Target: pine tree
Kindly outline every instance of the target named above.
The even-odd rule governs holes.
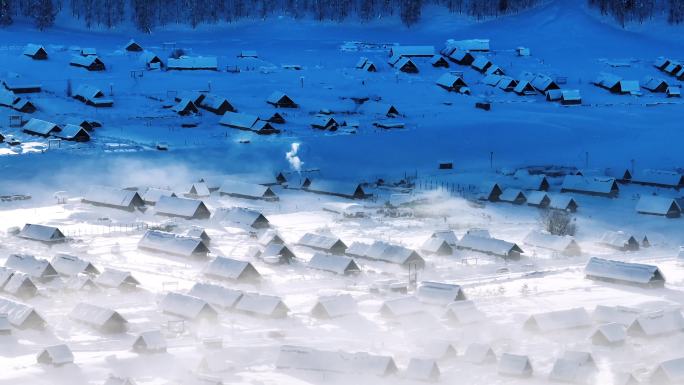
[[[684,0],[670,0],[668,12],[668,22],[672,24],[679,24],[684,22]]]
[[[149,2],[146,0],[132,0],[132,10],[134,22],[137,28],[141,31],[150,33],[152,26],[152,15]]]
[[[35,24],[38,29],[42,31],[50,27],[54,24],[55,17],[55,13],[53,7],[52,0],[36,0],[34,4],[32,15],[34,19]]]
[[[422,5],[420,0],[401,0],[400,9],[400,17],[402,21],[405,25],[410,27],[418,22],[420,18]]]
[[[0,0],[0,26],[7,26],[12,24],[13,22],[12,17],[11,4],[11,0]]]

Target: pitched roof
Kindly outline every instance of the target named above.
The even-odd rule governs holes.
[[[356,313],[357,311],[357,306],[356,302],[351,295],[347,294],[320,296],[317,301],[312,313],[319,315],[324,315],[326,317],[332,318],[344,316]]]
[[[345,256],[316,253],[307,264],[307,267],[314,269],[332,272],[338,274],[344,275],[346,274],[360,272],[359,267],[353,259]]]
[[[182,293],[169,292],[161,301],[159,304],[161,310],[166,313],[192,320],[196,320],[200,318],[215,318],[217,315],[216,310],[204,300],[190,295],[180,294]]]
[[[456,301],[465,300],[465,296],[460,285],[437,282],[429,281],[423,281],[418,288],[416,295],[421,302],[437,305],[448,305]]]
[[[99,271],[90,262],[75,256],[61,253],[53,258],[51,262],[55,270],[62,275],[73,276],[83,273],[90,274],[99,274]]]
[[[590,277],[642,284],[657,283],[664,283],[665,279],[657,266],[651,265],[610,260],[592,257],[588,262],[585,268],[585,274]]]
[[[189,69],[193,70],[208,69],[218,69],[218,63],[216,57],[201,57],[203,56],[196,57],[182,56],[179,58],[169,58],[168,60],[167,67],[170,69]]]
[[[519,253],[523,253],[523,250],[521,249],[514,243],[490,237],[484,237],[472,234],[466,234],[459,242],[457,247],[491,254],[499,256],[507,256],[510,252],[514,251]]]
[[[585,178],[584,176],[576,175],[565,175],[560,191],[566,190],[604,194],[609,194],[618,188],[614,178],[600,178],[596,177],[592,178]]]
[[[128,322],[117,312],[113,310],[99,306],[81,302],[76,305],[69,315],[69,317],[80,322],[99,327],[104,327],[109,321],[124,323]]]
[[[42,135],[49,135],[56,131],[60,131],[60,127],[57,124],[50,122],[34,118],[32,118],[23,126],[23,130],[26,131]]]
[[[166,196],[161,196],[157,202],[155,208],[155,213],[164,215],[181,217],[186,218],[192,218],[202,211],[208,210],[203,201],[194,199]]]
[[[51,264],[45,259],[39,259],[32,255],[22,254],[10,254],[5,262],[5,266],[25,273],[32,277],[41,278],[47,278],[56,277],[58,274]]]
[[[212,305],[225,309],[233,308],[242,296],[242,292],[238,290],[227,288],[222,286],[205,283],[196,283],[187,294],[201,299]]]
[[[200,238],[188,237],[170,233],[154,230],[148,230],[138,244],[139,248],[148,249],[186,257],[200,255],[206,256],[208,250]]]
[[[136,286],[140,284],[140,282],[132,276],[130,272],[109,268],[105,268],[103,272],[95,279],[95,283],[101,286],[115,288],[120,288],[130,286]]]
[[[135,191],[126,190],[102,186],[92,186],[84,196],[84,201],[111,206],[126,208],[133,204],[137,196],[139,199],[139,194]]]
[[[22,229],[19,233],[18,236],[22,238],[44,242],[60,242],[66,240],[64,235],[59,228],[51,226],[42,225],[36,224],[31,224],[27,223]]]
[[[259,274],[250,262],[224,257],[217,257],[207,265],[203,274],[223,279],[240,280],[238,279],[258,278]]]
[[[289,310],[286,305],[282,302],[281,298],[276,296],[258,294],[254,293],[245,293],[240,299],[235,307],[236,310],[256,315],[269,317],[278,316],[285,316]]]
[[[635,209],[639,213],[655,214],[660,215],[668,215],[672,209],[678,213],[682,211],[675,199],[660,196],[646,195],[641,195]]]
[[[544,313],[538,313],[530,316],[525,323],[525,328],[543,332],[549,332],[567,329],[586,327],[591,325],[591,320],[588,314],[584,308],[572,308],[567,310],[552,311]]]
[[[563,252],[574,246],[577,246],[576,242],[571,236],[560,236],[538,231],[532,231],[524,238],[524,243],[541,248],[547,249],[559,252]]]

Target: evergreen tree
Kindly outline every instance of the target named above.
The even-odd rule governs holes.
[[[54,24],[55,16],[52,0],[35,0],[34,6],[32,14],[35,24],[38,29],[42,31],[50,27]]]
[[[0,0],[0,26],[6,26],[11,25],[13,21],[12,19],[11,0]]]
[[[420,18],[422,5],[420,0],[401,0],[400,11],[400,15],[402,22],[406,25],[410,27],[418,22]]]

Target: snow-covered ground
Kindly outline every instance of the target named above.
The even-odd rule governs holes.
[[[32,199],[0,201],[0,261],[18,252],[50,260],[61,251],[89,260],[97,269],[112,268],[128,271],[142,284],[131,293],[111,289],[89,292],[64,290],[65,278],[37,283],[39,296],[21,300],[36,309],[49,326],[42,331],[12,329],[12,335],[0,336],[0,383],[45,384],[101,384],[109,374],[130,377],[140,384],[224,383],[228,384],[413,383],[406,370],[411,358],[438,358],[434,346],[450,341],[460,357],[438,360],[442,383],[546,383],[556,359],[569,350],[590,351],[597,362],[596,384],[618,384],[616,373],[629,373],[645,381],[661,361],[681,357],[682,332],[658,338],[628,337],[624,345],[612,348],[594,345],[589,338],[599,323],[576,329],[539,334],[522,328],[530,314],[581,307],[591,313],[597,305],[630,306],[645,312],[680,307],[684,302],[684,267],[677,262],[678,246],[684,243],[682,220],[637,214],[637,198],[652,194],[679,199],[679,190],[621,184],[617,199],[571,194],[580,206],[574,216],[582,256],[567,257],[523,243],[529,231],[542,229],[539,208],[477,201],[475,190],[484,182],[497,182],[505,188],[519,183],[506,171],[537,164],[597,169],[616,177],[627,169],[678,169],[682,164],[682,101],[645,91],[642,97],[614,95],[589,83],[602,71],[637,80],[653,75],[678,83],[651,65],[658,55],[682,59],[681,28],[659,26],[630,33],[605,23],[574,1],[554,1],[533,11],[477,24],[432,8],[417,27],[406,29],[390,21],[359,25],[273,19],[187,30],[173,28],[146,35],[130,31],[96,32],[59,27],[42,34],[20,24],[0,30],[0,78],[20,77],[22,82],[43,84],[42,93],[26,95],[39,109],[31,116],[61,124],[75,118],[101,121],[90,142],[50,148],[46,139],[26,135],[8,123],[12,111],[0,106],[0,133],[20,139],[20,147],[0,143],[0,195],[26,194]],[[236,206],[253,208],[263,213],[299,259],[289,265],[273,265],[244,254],[257,244],[255,231],[215,219],[173,221],[178,232],[198,224],[211,236],[210,259],[193,259],[143,251],[136,247],[146,228],[169,223],[154,210],[127,212],[80,202],[90,186],[181,188],[204,177],[270,180],[283,169],[295,188],[303,177],[363,182],[374,198],[356,202],[364,207],[365,218],[347,218],[324,209],[349,200],[274,185],[278,202],[251,201],[217,194],[202,198],[211,211]],[[314,251],[295,244],[306,232],[330,233],[346,242],[383,240],[418,250],[435,230],[452,229],[460,239],[471,228],[487,228],[492,236],[518,244],[526,253],[518,262],[456,249],[450,256],[423,255],[426,261],[416,280],[457,283],[485,317],[475,324],[461,325],[444,320],[445,307],[421,304],[418,313],[390,319],[379,314],[384,300],[411,295],[374,289],[390,279],[408,285],[413,272],[391,264],[357,258],[361,274],[342,277],[305,267]],[[342,48],[348,41],[434,45],[438,51],[447,39],[489,38],[493,49],[488,57],[514,77],[524,70],[568,79],[562,87],[581,90],[583,105],[567,107],[545,101],[543,96],[520,97],[482,84],[483,75],[452,63],[450,70],[462,71],[473,95],[448,94],[434,83],[447,69],[432,68],[427,59],[416,58],[419,74],[396,73],[387,63],[387,51],[351,52]],[[161,311],[158,303],[167,292],[187,292],[196,282],[209,282],[244,291],[279,296],[291,311],[285,319],[268,319],[220,309],[217,322],[183,322]],[[182,91],[207,91],[228,98],[239,111],[266,117],[277,111],[265,102],[273,91],[287,92],[300,106],[295,110],[279,110],[286,120],[279,135],[261,136],[218,125],[220,117],[205,111],[199,116],[183,119],[165,108]],[[276,369],[279,351],[286,344],[331,351],[362,352],[392,356],[400,371],[386,378],[322,371]],[[644,288],[585,280],[583,267],[592,256],[657,265],[668,280],[664,288]],[[382,130],[371,125],[379,118],[369,113],[335,114],[336,119],[359,121],[360,128],[325,132],[310,128],[311,116],[321,110],[356,111],[350,98],[378,98],[399,108],[404,129]],[[131,73],[142,68],[136,53],[124,53],[122,46],[131,38],[166,60],[172,45],[191,55],[217,56],[221,71],[144,71],[140,78]],[[529,379],[497,375],[496,365],[469,364],[462,358],[470,343],[489,343],[498,357],[505,352],[528,355],[535,373]],[[129,323],[126,333],[102,334],[69,318],[70,311],[81,301],[117,310]],[[210,280],[201,272],[216,255],[249,260],[263,277],[259,285]],[[309,315],[319,295],[349,293],[359,307],[352,315],[322,321]],[[13,236],[11,227],[34,223],[60,227],[70,241],[50,247]],[[649,237],[651,247],[622,253],[596,244],[607,230]],[[74,89],[82,83],[100,87],[115,106],[96,109],[65,96],[69,80]],[[145,356],[130,351],[137,334],[160,329],[168,341],[167,353]],[[74,353],[75,363],[56,368],[37,364],[35,357],[45,346],[66,343]],[[105,72],[90,72],[67,65],[77,47],[94,47],[108,66]],[[429,197],[403,217],[386,216],[385,205],[391,194],[406,192]],[[20,55],[27,42],[45,45],[51,58],[35,62]],[[373,60],[380,70],[369,74],[353,68],[361,55]],[[376,186],[378,178],[391,183],[410,176],[416,189]],[[222,370],[199,368],[203,357],[222,357]],[[240,50],[257,50],[260,59],[237,59]],[[561,177],[549,178],[551,194],[560,194]],[[531,48],[531,57],[518,57],[513,50],[520,45]],[[492,111],[474,109],[476,101],[492,101]],[[453,162],[455,170],[437,171],[439,162]],[[292,169],[294,156],[303,162],[301,176]],[[168,142],[169,152],[156,151],[156,142]],[[219,337],[222,347],[208,347],[206,340]],[[181,128],[187,121],[199,123],[195,128]],[[290,153],[293,143],[300,143],[296,156]],[[301,65],[301,70],[284,69],[283,65]],[[628,67],[611,67],[609,63],[629,63]],[[238,65],[239,74],[225,70]]]

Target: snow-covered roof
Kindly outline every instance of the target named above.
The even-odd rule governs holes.
[[[86,67],[90,67],[92,64],[97,63],[101,63],[103,64],[102,60],[94,54],[92,55],[84,56],[80,55],[76,55],[72,56],[70,63],[70,64],[78,66]]]
[[[462,78],[453,74],[449,73],[444,73],[437,79],[436,84],[443,87],[448,89],[452,89],[461,86],[466,86],[466,84]]]
[[[230,208],[222,208],[218,210],[215,216],[218,216],[220,221],[226,221],[242,225],[253,227],[261,227],[261,224],[265,222],[267,227],[268,221],[259,211],[242,207],[232,207]]]
[[[471,324],[481,322],[486,319],[486,315],[478,309],[473,301],[467,300],[460,300],[452,302],[447,305],[447,309],[445,313],[445,317],[450,320],[462,325],[467,324]]]
[[[341,294],[339,295],[320,296],[312,310],[312,314],[319,317],[330,318],[334,318],[357,313],[357,306],[356,302],[350,294]]]
[[[155,213],[158,214],[170,216],[175,216],[184,218],[207,217],[209,216],[209,211],[203,201],[194,199],[184,198],[169,196],[161,196],[157,202],[155,208]]]
[[[180,114],[183,113],[191,112],[195,112],[197,111],[197,107],[195,105],[191,100],[187,99],[181,99],[177,104],[172,107],[171,108],[172,111]]]
[[[220,109],[223,105],[227,103],[229,107],[229,110],[233,110],[234,108],[232,104],[227,98],[212,94],[206,94],[205,96],[199,104],[202,108],[208,108],[216,110]]]
[[[564,358],[559,358],[554,363],[554,365],[549,375],[549,379],[556,382],[575,383],[583,384],[587,382],[594,371],[594,367],[583,365],[579,362],[575,360]]]
[[[476,57],[475,55],[475,59],[471,65],[473,67],[481,71],[483,71],[487,66],[491,66],[492,62],[485,56],[481,55],[477,55]]]
[[[319,253],[317,253],[308,261],[307,267],[314,269],[321,270],[343,275],[361,272],[360,269],[356,263],[352,258],[344,256]]]
[[[278,232],[272,229],[268,229],[261,234],[257,240],[259,244],[263,246],[267,246],[272,243],[280,244],[284,244],[284,240],[278,233]]]
[[[550,89],[555,84],[554,80],[550,77],[546,75],[542,74],[537,74],[533,80],[531,82],[532,86],[537,90],[541,92],[544,92]]]
[[[5,266],[27,274],[32,277],[41,278],[49,278],[56,277],[58,274],[52,265],[45,259],[36,258],[36,256],[24,254],[10,254],[5,262]]]
[[[397,298],[386,300],[381,307],[380,311],[383,316],[390,317],[399,317],[423,312],[424,310],[420,301],[415,296],[404,296]]]
[[[14,301],[8,298],[0,297],[0,314],[6,314],[9,321],[12,325],[18,328],[33,327],[42,327],[45,322],[36,312],[33,307],[20,302]]]
[[[69,315],[71,319],[93,326],[99,327],[103,327],[112,322],[124,324],[127,322],[119,313],[113,310],[99,306],[81,302],[76,305]]]
[[[437,282],[429,281],[422,281],[417,290],[416,295],[421,302],[437,305],[448,305],[456,301],[465,300],[465,296],[460,285]]]
[[[140,344],[144,345],[146,349],[153,350],[163,350],[167,348],[167,344],[166,340],[164,336],[160,330],[148,330],[140,333],[133,344],[136,345]]]
[[[533,314],[525,322],[525,328],[532,330],[544,332],[549,332],[567,329],[586,327],[591,325],[591,319],[585,309],[580,307],[581,308],[576,308]]]
[[[57,227],[35,224],[29,224],[27,223],[18,234],[19,237],[32,240],[44,242],[61,242],[65,240],[65,236]]]
[[[259,184],[233,180],[224,181],[219,190],[220,194],[242,197],[255,198],[260,199],[277,197],[270,187]]]
[[[102,97],[105,95],[103,91],[96,87],[86,84],[82,84],[76,88],[76,90],[72,93],[73,97],[80,97],[86,100],[91,100]]]
[[[450,254],[453,250],[450,244],[445,240],[441,238],[437,237],[430,237],[421,245],[420,250],[425,253],[432,254]]]
[[[162,62],[161,58],[152,52],[150,51],[145,51],[140,54],[139,59],[142,63],[149,64],[155,62]]]
[[[642,172],[634,173],[630,179],[632,183],[661,186],[666,187],[681,187],[684,183],[684,175],[680,174],[680,173],[662,170],[645,170]]]
[[[662,215],[667,215],[672,212],[679,214],[682,210],[674,198],[669,198],[660,196],[646,195],[642,195],[639,200],[636,206],[636,211],[639,213]]]
[[[642,87],[650,91],[655,91],[660,87],[668,88],[668,84],[665,80],[660,78],[656,78],[652,76],[646,76],[642,81]]]
[[[52,259],[51,263],[55,270],[60,274],[68,276],[73,276],[81,273],[99,275],[99,270],[89,262],[76,256],[60,253]]]
[[[45,347],[38,355],[37,357],[40,363],[41,362],[49,363],[53,365],[62,365],[74,362],[74,358],[73,354],[71,350],[68,346],[63,344]]]
[[[376,241],[370,245],[356,244],[355,248],[347,248],[347,254],[349,255],[361,257],[369,259],[398,264],[403,265],[413,264],[424,265],[424,260],[416,251],[409,249],[403,246],[390,244],[382,241]],[[362,252],[359,254],[356,252]]]
[[[531,191],[526,194],[528,206],[529,205],[534,205],[538,206],[543,204],[546,199],[550,202],[550,198],[546,192],[542,191]]]
[[[23,130],[29,132],[42,135],[49,135],[55,131],[59,131],[60,127],[57,124],[39,119],[32,118],[23,126]]]
[[[499,197],[499,200],[503,202],[516,202],[519,200],[526,201],[526,197],[522,190],[513,188],[505,188]]]
[[[618,323],[624,326],[630,326],[642,311],[638,309],[622,306],[615,306],[597,305],[592,316],[595,321],[603,323]]]
[[[614,178],[610,178],[586,177],[578,175],[565,175],[560,191],[566,191],[583,192],[601,194],[605,195],[613,193],[619,189]]]
[[[37,292],[37,287],[28,275],[18,272],[14,272],[11,276],[7,282],[2,289],[6,292],[15,296],[26,298],[35,296]]]
[[[570,89],[566,89],[561,91],[561,100],[566,101],[581,101],[581,95],[580,90],[574,89],[568,90]]]
[[[437,230],[430,236],[433,238],[438,238],[444,240],[451,246],[455,246],[458,242],[459,240],[457,236],[454,231],[450,230]]]
[[[142,201],[142,199],[136,191],[125,190],[121,189],[102,186],[92,186],[84,196],[84,201],[92,203],[116,207],[127,208],[139,202],[135,201]]]
[[[190,237],[183,236],[171,233],[154,230],[148,230],[141,239],[138,244],[138,248],[146,249],[161,252],[188,257],[193,256],[206,256],[208,249],[200,238]]]
[[[440,371],[439,367],[434,359],[415,358],[411,358],[407,368],[404,373],[407,378],[420,381],[437,381],[440,377]]]
[[[134,287],[140,284],[140,282],[132,276],[130,272],[114,269],[109,268],[105,268],[103,272],[95,279],[95,283],[101,286],[113,288]]]
[[[363,352],[350,353],[341,351],[326,351],[307,347],[283,345],[280,350],[276,363],[276,367],[280,369],[286,369],[308,371],[319,373],[331,372],[332,373],[346,373],[358,375],[373,376],[385,376],[396,372],[397,368],[392,357],[386,356],[373,355]]]
[[[588,262],[585,268],[585,273],[587,277],[602,279],[606,279],[624,282],[642,284],[661,284],[665,282],[665,279],[657,266],[603,259],[595,257],[592,257]]]
[[[399,115],[399,111],[395,105],[387,103],[371,102],[365,102],[359,109],[359,111],[365,114],[369,115],[388,116]]]
[[[551,250],[559,252],[567,252],[570,248],[579,247],[574,239],[569,236],[560,236],[538,231],[532,231],[524,238],[524,243],[537,247]]]
[[[654,384],[674,384],[684,382],[684,357],[681,357],[661,362],[651,376],[650,382]]]
[[[1,87],[0,88],[0,105],[8,107],[11,107],[21,99],[20,97],[16,96],[13,92]]]
[[[503,353],[499,360],[497,371],[500,374],[514,376],[527,376],[531,375],[533,370],[528,356],[508,353]]]
[[[426,46],[428,45],[420,46],[412,46],[400,45],[396,45],[391,47],[390,52],[390,56],[403,56],[414,57],[412,56],[425,57],[432,56],[435,54],[435,50],[434,46]]]
[[[240,299],[235,307],[236,310],[255,315],[267,317],[285,317],[289,310],[287,307],[282,301],[280,297],[268,295],[264,295],[253,293],[245,293]]]
[[[497,359],[495,354],[490,345],[481,343],[471,343],[466,349],[463,359],[467,362],[475,364],[482,364],[490,362],[496,362]]]
[[[216,57],[196,57],[182,56],[179,58],[169,58],[167,65],[168,69],[181,69],[200,70],[205,69],[216,70],[218,67],[218,62]]]
[[[627,330],[630,335],[644,336],[649,337],[671,334],[672,333],[682,331],[684,328],[684,318],[678,308],[674,310],[664,310],[648,313],[643,313],[638,316],[632,324],[628,326]]]
[[[161,310],[165,313],[191,320],[197,320],[201,318],[212,319],[216,318],[217,314],[215,309],[204,300],[190,295],[180,294],[182,293],[169,292],[161,301],[159,304]]]
[[[600,237],[599,243],[615,248],[620,249],[629,249],[633,246],[638,246],[639,242],[635,237],[629,234],[625,233],[621,231],[607,231]]]
[[[146,189],[142,195],[142,199],[147,203],[156,204],[160,198],[164,196],[174,197],[177,195],[172,191],[167,189],[163,189],[150,187]]]
[[[593,337],[601,336],[605,341],[612,344],[621,342],[625,340],[627,335],[626,331],[625,326],[619,323],[609,323],[600,325],[594,333]]]
[[[457,40],[449,39],[446,43],[446,47],[454,47],[460,50],[469,51],[490,51],[490,39],[475,39]]]
[[[63,126],[60,131],[55,134],[55,136],[66,140],[72,140],[78,138],[85,138],[88,140],[90,139],[90,135],[83,127],[70,124],[66,124],[68,125]]]
[[[41,45],[29,43],[30,44],[27,44],[23,52],[24,55],[33,56],[40,52],[41,50],[45,52],[46,52],[45,48]]]
[[[204,270],[204,275],[215,277],[220,279],[239,280],[247,280],[258,279],[260,275],[250,262],[224,257],[218,257],[208,264]]]
[[[554,209],[565,210],[571,208],[573,205],[577,207],[577,203],[573,197],[567,195],[557,194],[549,195],[551,200],[549,206],[550,208]]]
[[[196,182],[189,185],[185,186],[183,192],[190,196],[202,197],[206,197],[211,195],[210,191],[207,185],[203,182]]]
[[[229,309],[234,307],[238,301],[243,295],[241,291],[217,285],[204,283],[196,283],[187,294],[201,299],[214,306],[225,309]]]
[[[481,252],[498,256],[507,256],[512,252],[523,253],[523,250],[514,243],[494,238],[481,236],[473,234],[467,233],[458,243],[457,247]]]
[[[607,88],[611,88],[617,85],[621,82],[622,78],[614,74],[609,73],[601,72],[593,82],[595,84],[602,87]]]
[[[346,245],[337,237],[319,234],[311,233],[307,233],[302,236],[297,244],[319,250],[331,251],[331,252],[338,248],[346,249]]]

